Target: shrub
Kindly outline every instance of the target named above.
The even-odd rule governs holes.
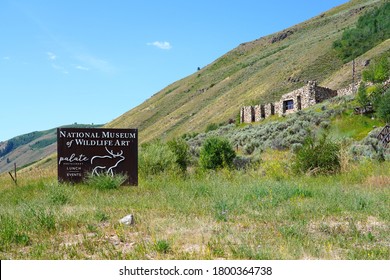
[[[381,128],[376,128],[369,133],[367,137],[362,140],[351,145],[349,149],[349,152],[353,160],[357,161],[361,161],[363,159],[367,159],[381,161],[390,161],[390,152],[388,149],[384,149],[380,144],[377,138],[378,133],[383,129]]]
[[[240,157],[238,156],[234,158],[233,162],[233,166],[238,170],[245,170],[252,165],[252,161],[251,158],[247,157]]]
[[[250,155],[253,153],[256,147],[255,146],[252,142],[248,142],[250,143],[245,144],[244,148],[243,146],[245,154]]]
[[[367,81],[375,83],[381,83],[385,81],[389,78],[390,74],[390,65],[388,59],[388,55],[386,52],[385,54],[376,59],[371,63],[370,64],[367,69],[362,72],[363,81]]]
[[[201,167],[207,169],[216,169],[222,167],[229,167],[231,166],[236,155],[231,145],[227,139],[216,137],[211,137],[206,139],[200,151],[200,155],[199,162]]]
[[[165,144],[160,141],[154,141],[154,142],[143,145],[139,157],[139,168],[140,174],[144,176],[155,175],[163,172],[177,170],[177,157],[173,151]]]
[[[366,87],[364,83],[361,83],[358,90],[357,94],[356,99],[358,103],[361,107],[365,108],[370,104],[370,100],[367,94],[367,92]]]
[[[180,169],[184,172],[185,172],[190,161],[189,147],[186,141],[180,138],[175,138],[167,143],[169,149],[173,152],[176,157],[176,163]]]
[[[116,189],[120,186],[127,180],[127,176],[122,174],[116,174],[113,176],[106,174],[102,174],[98,176],[95,176],[91,174],[89,174],[86,179],[86,184],[102,190],[112,189]]]
[[[390,123],[390,90],[388,90],[379,100],[378,102],[377,109],[376,108],[378,118],[379,118],[386,122],[386,123]]]
[[[205,131],[206,133],[214,130],[218,129],[219,125],[215,123],[212,123],[208,124]]]
[[[340,170],[340,161],[339,154],[340,148],[339,144],[335,143],[328,139],[326,133],[317,142],[314,137],[310,135],[306,140],[302,147],[295,152],[295,160],[293,164],[293,170],[297,173],[306,173],[308,172],[314,174],[326,174],[335,173]]]

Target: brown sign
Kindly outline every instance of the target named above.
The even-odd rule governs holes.
[[[74,182],[81,182],[88,173],[94,176],[99,176],[105,174],[112,176],[115,174],[125,174],[128,178],[127,184],[134,185],[138,184],[138,129],[109,129],[75,128],[57,128],[57,147],[58,177],[59,181]]]

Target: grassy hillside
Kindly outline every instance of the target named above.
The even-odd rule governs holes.
[[[56,150],[56,129],[49,129],[51,130],[33,132],[15,137],[0,144],[0,173],[8,171],[12,169],[15,162],[19,168],[41,159],[55,152]]]
[[[321,85],[337,89],[347,85],[351,82],[351,64],[344,64],[333,48],[333,42],[341,37],[344,30],[355,26],[359,16],[372,9],[384,1],[356,0],[331,10],[307,21],[282,31],[239,46],[197,72],[164,88],[142,104],[119,117],[107,125],[107,127],[138,127],[140,132],[140,141],[144,142],[157,138],[170,138],[184,133],[196,131],[200,132],[211,122],[218,123],[225,122],[230,118],[234,119],[239,111],[240,106],[256,103],[263,103],[277,100],[282,94],[300,87],[308,80],[317,80]],[[390,43],[388,40],[357,59],[361,62],[390,48]],[[357,73],[360,74],[362,67],[361,63],[357,63]]]

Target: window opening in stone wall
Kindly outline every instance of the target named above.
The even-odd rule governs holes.
[[[283,106],[284,112],[288,110],[292,110],[294,108],[294,104],[293,100],[287,100],[283,102]]]
[[[252,106],[251,111],[251,122],[255,122],[255,110]]]

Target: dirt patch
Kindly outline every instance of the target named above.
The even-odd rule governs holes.
[[[381,230],[385,230],[390,227],[384,222],[380,221],[375,217],[369,216],[366,221],[354,221],[351,217],[339,218],[332,218],[310,223],[308,227],[308,232],[314,234],[327,235],[350,234],[356,232],[363,234],[374,233]]]
[[[371,176],[367,178],[364,184],[367,186],[377,188],[389,188],[390,186],[390,176],[380,175],[378,176]]]
[[[273,37],[271,38],[270,43],[275,43],[283,40],[286,39],[286,38],[294,33],[294,30],[288,30],[280,32]]]

